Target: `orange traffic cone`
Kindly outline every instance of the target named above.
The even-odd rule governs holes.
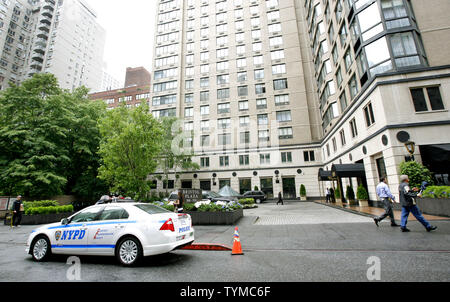
[[[238,227],[236,227],[235,230],[234,237],[234,241],[232,251],[232,255],[242,255],[245,253],[243,253],[240,241],[240,239],[238,231]]]

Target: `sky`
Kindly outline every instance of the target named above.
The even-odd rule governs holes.
[[[152,57],[154,37],[155,19],[155,15],[157,7],[157,0],[84,0],[97,14],[98,23],[106,30],[106,40],[104,56],[104,60],[106,64],[106,71],[115,78],[123,85],[124,84],[126,68],[144,66],[147,70],[151,71],[152,65]]]

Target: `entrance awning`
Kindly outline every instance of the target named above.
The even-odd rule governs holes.
[[[323,168],[320,168],[318,173],[318,177],[319,181],[327,181],[332,180],[332,172],[330,171],[323,170]]]
[[[331,171],[332,175],[333,178],[337,177],[344,178],[357,177],[361,178],[365,178],[365,173],[364,164],[358,163],[360,164],[342,164],[332,165]]]

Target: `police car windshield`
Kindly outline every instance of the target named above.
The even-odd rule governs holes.
[[[172,213],[169,211],[154,205],[148,204],[139,204],[134,206],[140,209],[149,214],[153,214],[168,213]]]

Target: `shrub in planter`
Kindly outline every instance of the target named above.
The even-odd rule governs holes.
[[[254,198],[243,198],[245,199],[240,199],[238,202],[243,205],[250,205],[255,204],[255,202]]]
[[[357,192],[357,198],[359,201],[360,206],[368,206],[368,201],[369,197],[367,191],[362,184],[358,187]]]
[[[42,207],[35,207],[29,208],[25,211],[25,215],[45,215],[50,214],[65,213],[69,213],[74,211],[74,209],[72,205],[68,205],[64,206],[60,206]]]
[[[187,203],[183,205],[183,209],[186,211],[195,211],[198,209],[194,206],[196,205],[192,203]]]
[[[41,200],[43,201],[38,201],[26,202],[22,203],[24,204],[24,208],[25,210],[29,208],[38,207],[44,207],[59,206],[59,204],[57,201],[49,200]]]
[[[237,202],[242,205],[244,209],[248,209],[257,207],[255,200],[252,198],[244,198],[246,199],[241,199]]]
[[[428,186],[426,190],[423,193],[423,197],[426,198],[450,198],[450,186]]]
[[[408,175],[410,182],[410,187],[420,187],[423,181],[425,181],[431,184],[433,183],[433,179],[430,171],[425,167],[421,164],[415,161],[412,161],[408,162],[403,162],[400,164],[400,168],[401,174]]]
[[[255,186],[254,189],[254,191],[259,191],[259,187],[257,186]]]
[[[355,200],[355,196],[353,188],[351,186],[347,186],[346,193],[346,197],[349,202],[353,201]]]
[[[340,199],[341,197],[341,193],[339,188],[340,187],[336,188],[335,193],[335,197],[336,199]]]
[[[304,184],[301,184],[300,189],[300,193],[299,191],[301,199],[304,200],[306,199],[306,188]]]

